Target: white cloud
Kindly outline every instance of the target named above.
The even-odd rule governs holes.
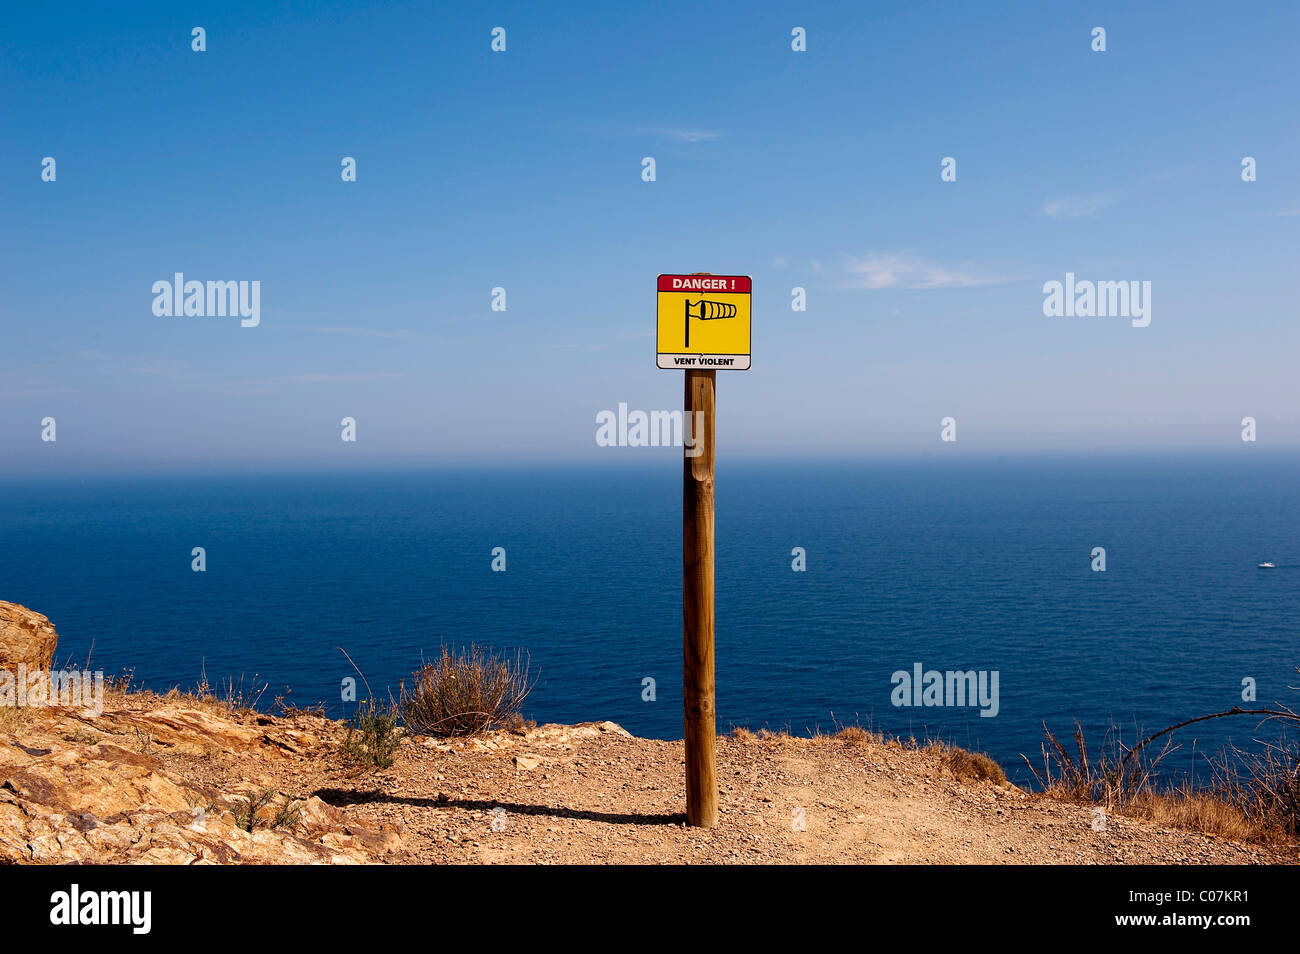
[[[437,336],[408,331],[404,329],[394,330],[388,330],[343,326],[315,326],[306,328],[306,331],[319,334],[342,335],[353,335],[386,339],[420,341],[440,341],[445,340]]]
[[[372,374],[303,374],[265,379],[227,382],[223,387],[226,391],[242,395],[274,393],[282,385],[360,384],[399,379],[405,376],[399,373],[376,373]]]
[[[874,290],[893,288],[916,290],[975,287],[999,284],[1016,280],[1010,277],[996,275],[967,267],[949,267],[928,261],[909,253],[871,254],[864,258],[850,257],[847,266],[848,277],[844,283],[844,287]]]
[[[1112,205],[1122,197],[1121,193],[1112,191],[1098,193],[1067,196],[1048,200],[1044,203],[1043,212],[1051,218],[1074,218],[1091,216]]]
[[[305,374],[276,379],[278,381],[291,384],[311,384],[362,383],[375,381],[396,379],[405,376],[399,373],[380,373],[378,374]]]
[[[58,396],[79,393],[77,389],[55,385],[47,381],[38,381],[34,379],[26,381],[10,375],[4,375],[4,382],[0,387],[0,396],[8,398],[25,398]]]
[[[74,353],[83,360],[113,364],[112,370],[135,374],[173,377],[177,378],[192,374],[190,367],[186,362],[166,357],[128,355],[119,355],[92,349],[83,349]]]
[[[721,137],[721,133],[709,130],[689,129],[658,129],[655,133],[669,139],[684,143],[692,143],[713,140]]]

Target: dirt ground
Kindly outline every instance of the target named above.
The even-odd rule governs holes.
[[[1296,863],[1298,851],[1250,845],[1112,815],[1095,831],[1092,807],[1026,793],[1008,784],[954,776],[939,751],[870,739],[719,738],[720,826],[708,831],[684,825],[683,743],[633,738],[612,722],[546,726],[466,740],[406,739],[389,769],[359,771],[339,758],[343,726],[313,715],[238,716],[179,700],[133,694],[95,718],[63,710],[0,729],[0,859],[18,861],[90,860],[144,862],[580,863],[1187,864]],[[232,822],[239,793],[262,789],[301,809],[301,824],[256,824],[251,835]],[[196,804],[204,804],[208,822],[201,834],[188,822]]]
[[[1285,855],[1111,817],[1104,831],[1093,831],[1091,807],[1031,796],[1011,786],[953,778],[936,752],[878,743],[786,738],[719,739],[720,825],[713,830],[684,826],[683,743],[632,738],[616,728],[586,727],[545,726],[526,737],[501,736],[462,748],[407,747],[392,769],[316,792],[330,804],[346,804],[361,818],[403,826],[407,837],[398,861],[488,863],[1002,863],[1241,863],[1286,861]]]

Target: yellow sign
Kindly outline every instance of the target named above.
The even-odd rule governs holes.
[[[747,276],[702,275],[659,275],[658,280],[657,303],[657,366],[661,369],[749,370],[751,354],[751,278]]]

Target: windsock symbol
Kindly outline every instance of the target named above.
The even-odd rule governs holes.
[[[714,320],[732,318],[737,315],[737,305],[702,299],[693,305],[689,300],[685,300],[685,342],[684,347],[689,348],[689,339],[690,319],[693,317],[699,320]],[[692,307],[697,311],[692,315]]]

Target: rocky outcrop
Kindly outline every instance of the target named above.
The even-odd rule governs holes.
[[[347,818],[343,812],[293,783],[299,766],[328,758],[337,745],[340,725],[313,715],[277,718],[230,711],[219,704],[177,694],[163,697],[142,693],[112,696],[99,716],[69,708],[41,707],[0,714],[0,863],[195,863],[350,864],[382,862],[401,842],[393,826],[369,826]]]
[[[13,671],[22,663],[30,670],[37,669],[48,670],[52,665],[57,639],[55,629],[47,617],[14,603],[0,600],[0,669]]]

